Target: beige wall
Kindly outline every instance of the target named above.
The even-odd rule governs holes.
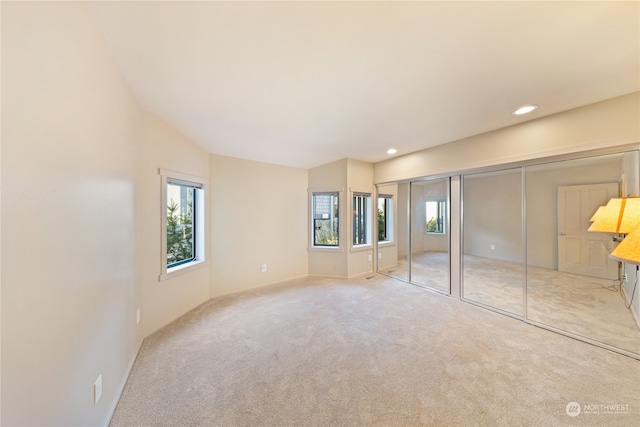
[[[558,269],[558,186],[609,183],[618,183],[621,179],[622,164],[618,156],[603,156],[601,160],[597,162],[593,159],[565,162],[561,164],[543,165],[537,165],[526,168],[527,234],[527,264],[540,267],[554,269]],[[631,169],[637,169],[637,165]]]
[[[158,278],[161,273],[161,258],[160,253],[162,229],[160,212],[161,206],[161,178],[158,172],[160,168],[205,179],[209,178],[209,155],[160,119],[145,112],[141,121],[142,131],[141,143],[143,155],[136,167],[138,178],[136,189],[136,215],[139,239],[137,264],[139,269],[138,280],[141,285],[142,295],[141,318],[144,337],[209,299],[210,272],[206,264],[195,270],[159,282]],[[206,260],[211,260],[210,250],[205,250]],[[207,197],[204,202],[209,205]]]
[[[461,228],[462,207],[460,202],[461,198],[461,176],[452,176],[450,179],[450,243],[450,274],[451,294],[457,296],[461,296],[461,271],[462,249],[460,244],[461,240]]]
[[[212,297],[284,280],[307,275],[307,259],[308,225],[307,197],[308,175],[307,170],[263,163],[216,155],[210,155],[210,181],[211,207],[210,211],[212,250],[210,293]],[[262,264],[267,264],[267,272],[261,272]]]
[[[370,218],[371,236],[371,243],[374,239],[374,221],[377,219],[375,206],[373,182],[373,165],[368,163],[351,159],[347,159],[347,185],[349,189],[348,203],[349,209],[349,213],[353,212],[353,195],[360,192],[371,194],[372,198],[371,203],[372,210]],[[353,247],[352,243],[353,227],[353,221],[351,215],[348,215],[347,228],[342,227],[348,231],[348,243],[349,247],[348,262],[348,276],[352,277],[368,273],[373,271],[373,243],[364,247]]]
[[[104,41],[90,25],[84,7],[77,3],[3,3],[2,8],[2,150],[2,229],[2,425],[100,425],[105,423],[127,374],[141,338],[141,332],[135,322],[135,311],[140,302],[136,275],[135,256],[137,240],[135,236],[136,168],[141,154],[138,149],[140,111],[109,55]],[[103,396],[98,405],[93,405],[92,386],[99,374],[103,374]]]
[[[347,184],[347,158],[314,168],[308,170],[309,179],[308,214],[309,221],[311,209],[310,203],[311,193],[315,191],[340,191],[341,195],[340,201],[339,224],[340,229],[339,242],[340,248],[314,248],[310,230],[308,233],[308,243],[309,275],[315,276],[348,277],[348,260],[346,254],[349,243],[349,234],[342,231],[347,229],[343,225],[348,222],[347,213],[348,209],[347,204],[348,193]],[[312,229],[308,221],[308,230]]]
[[[2,8],[2,202],[2,401],[2,425],[103,425],[108,421],[143,337],[204,301],[209,297],[209,268],[205,268],[160,283],[160,184],[159,167],[208,177],[208,155],[157,118],[140,110],[112,59],[102,36],[96,32],[82,3],[50,3],[3,3]],[[93,402],[93,383],[101,373],[104,393],[96,406]],[[136,309],[141,308],[141,325],[136,324]]]
[[[374,178],[376,183],[380,183],[465,170],[469,169],[595,149],[640,142],[640,91],[631,94],[494,131],[464,139],[374,164]]]
[[[347,169],[348,159],[343,159],[316,167],[308,170],[308,184],[310,189],[321,189],[344,190],[347,182]]]
[[[409,205],[410,189],[410,183],[402,183],[398,185],[398,195],[396,204],[397,206],[395,221],[396,221],[396,239],[398,247],[398,255],[400,258],[404,257],[408,257],[409,243],[409,236],[410,232],[409,227],[409,221],[410,209]]]
[[[398,184],[394,184],[382,185],[377,188],[377,194],[379,195],[392,196],[392,204],[391,211],[393,222],[388,225],[392,228],[391,233],[391,241],[387,242],[378,243],[377,254],[377,270],[384,270],[398,265],[398,241],[397,237],[398,233]]]
[[[1,391],[2,377],[2,336],[1,332],[2,306],[2,273],[1,269],[2,261],[1,250],[2,246],[0,243],[0,426],[2,422],[2,395]],[[2,237],[1,232],[2,228],[1,223],[2,214],[1,201],[2,198],[0,196],[0,242],[2,241]],[[2,138],[0,134],[0,166],[2,159],[1,155],[2,151]],[[0,56],[0,83],[2,80],[1,54]],[[0,6],[0,23],[3,15],[1,13],[2,9]],[[0,175],[0,190],[2,186],[1,172]],[[0,46],[1,44],[1,34],[0,36]],[[1,130],[1,124],[0,127]]]
[[[317,167],[309,170],[309,209],[311,209],[310,203],[311,193],[319,191],[340,191],[340,225],[339,248],[313,248],[310,233],[309,234],[309,275],[316,276],[343,277],[352,277],[372,272],[374,268],[373,257],[373,245],[354,247],[352,240],[352,202],[353,194],[361,192],[374,195],[373,178],[373,164],[350,159],[343,159],[338,161]],[[372,198],[372,209],[370,221],[375,221],[375,202]],[[372,228],[372,242],[374,237]]]
[[[516,262],[522,262],[524,253],[523,244],[522,219],[522,172],[520,168],[502,171],[463,176],[463,250],[465,254]]]

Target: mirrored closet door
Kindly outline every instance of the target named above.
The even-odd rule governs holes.
[[[411,274],[410,278],[411,282],[450,294],[449,271],[449,243],[450,239],[449,220],[449,178],[443,178],[431,180],[411,182]]]
[[[639,159],[637,151],[619,153],[529,166],[525,167],[527,234],[527,319],[587,339],[635,353],[640,355],[640,330],[629,303],[634,287],[634,266],[626,266],[608,257],[618,244],[612,240],[614,233],[588,231],[594,211],[614,197],[639,194]],[[625,272],[631,277],[626,281],[620,279]]]
[[[409,281],[409,255],[408,251],[409,241],[408,211],[409,207],[409,183],[391,183],[377,186],[377,215],[378,232],[377,241],[378,248],[377,265],[377,270],[381,272],[405,281]]]
[[[410,183],[378,185],[378,271],[405,281],[446,293],[458,294],[464,300],[585,341],[640,358],[640,292],[635,265],[618,262],[608,257],[626,235],[618,233],[588,230],[597,208],[616,198],[640,195],[640,153],[634,148],[627,150],[529,163],[507,169],[459,175],[460,199],[451,200],[451,178],[417,179]],[[451,232],[461,233],[460,243],[450,241]],[[459,263],[461,268],[451,275],[450,262]],[[460,216],[450,217],[451,206]],[[457,259],[449,258],[452,245]]]
[[[463,176],[463,194],[462,295],[464,299],[478,303],[515,315],[522,316],[524,312],[523,214],[522,209],[522,173],[521,168],[493,172],[481,173]]]

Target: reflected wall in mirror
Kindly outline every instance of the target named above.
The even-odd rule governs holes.
[[[525,167],[527,219],[527,319],[640,355],[640,336],[639,323],[627,305],[633,290],[634,279],[629,283],[617,279],[624,273],[623,266],[607,257],[616,245],[608,233],[588,232],[591,217],[598,207],[607,203],[610,198],[620,195],[639,194],[639,157],[637,151],[529,166]]]
[[[523,315],[524,288],[522,186],[522,169],[518,168],[501,171],[467,175],[463,177],[463,286],[462,297],[512,314]]]
[[[393,184],[378,185],[377,215],[378,233],[377,245],[378,249],[377,270],[388,275],[407,281],[409,280],[408,252],[408,224],[409,183]]]
[[[434,180],[411,182],[411,282],[424,285],[450,294],[449,253],[450,234],[448,230],[448,218],[449,178],[434,179]]]

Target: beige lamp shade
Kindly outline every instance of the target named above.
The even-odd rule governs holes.
[[[588,230],[597,232],[618,233],[625,234],[630,233],[640,225],[640,197],[630,197],[628,198],[612,198],[607,204],[600,214],[595,214],[596,218]]]
[[[640,227],[629,233],[610,255],[612,259],[623,262],[638,265],[640,265]]]
[[[605,210],[605,206],[599,206],[595,213],[593,215],[590,219],[589,221],[592,222],[594,222],[597,217]]]

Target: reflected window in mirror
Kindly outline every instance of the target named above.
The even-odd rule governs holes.
[[[377,212],[378,224],[378,242],[389,242],[393,241],[393,201],[392,196],[380,195],[378,198]]]
[[[444,200],[434,200],[430,201],[426,201],[426,232],[431,233],[444,234],[445,232],[446,204]]]

